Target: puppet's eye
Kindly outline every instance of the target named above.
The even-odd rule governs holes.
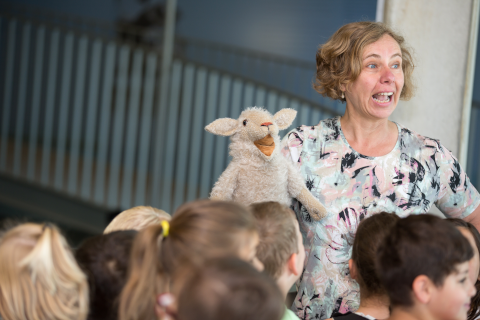
[[[243,122],[243,125],[246,126],[246,125],[248,121],[248,120],[245,119]]]

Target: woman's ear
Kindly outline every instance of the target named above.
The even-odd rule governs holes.
[[[352,279],[356,280],[357,278],[357,270],[354,261],[351,259],[349,259],[348,263],[349,267],[350,275]]]
[[[413,297],[422,304],[426,304],[429,303],[436,287],[430,279],[425,275],[420,275],[415,278],[412,284],[412,287]]]

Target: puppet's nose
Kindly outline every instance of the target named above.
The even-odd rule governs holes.
[[[273,125],[273,123],[269,122],[265,122],[260,125],[262,126],[267,126],[267,127],[271,125]]]

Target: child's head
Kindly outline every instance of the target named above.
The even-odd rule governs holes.
[[[470,267],[469,276],[472,283],[476,283],[480,277],[480,259],[479,255],[480,241],[480,234],[476,228],[470,223],[460,219],[454,218],[448,218],[450,219],[445,219],[458,228],[463,235],[467,238],[473,250],[473,256],[470,260]]]
[[[237,258],[219,258],[208,261],[204,264],[180,273],[184,279],[178,297],[178,318],[184,320],[221,320],[225,319],[234,320],[248,319],[267,320],[280,320],[285,312],[284,300],[277,286],[271,278],[259,272],[246,262]]]
[[[245,207],[239,204],[231,202],[203,200],[188,203],[180,207],[173,216],[168,228],[159,224],[150,227],[140,232],[134,241],[129,268],[129,278],[121,294],[119,316],[121,320],[134,319],[149,319],[154,317],[154,311],[155,295],[166,291],[165,283],[173,271],[186,260],[196,263],[208,258],[235,256],[253,263],[257,263],[256,248],[258,244],[258,234],[255,219],[250,211]],[[146,295],[152,299],[145,299]]]
[[[383,296],[387,294],[378,276],[375,264],[375,260],[377,253],[378,246],[383,242],[384,237],[388,234],[390,229],[400,218],[395,214],[382,212],[365,219],[360,223],[357,229],[352,249],[352,258],[349,262],[351,276],[360,284],[361,300],[375,296]]]
[[[90,291],[90,308],[88,318],[90,320],[117,320],[118,300],[121,291],[126,281],[129,257],[132,245],[137,232],[133,230],[127,230],[125,231],[115,231],[107,234],[95,236],[84,241],[76,251],[75,256],[79,265],[88,276]]]
[[[424,308],[435,318],[465,319],[470,306],[470,299],[475,293],[475,289],[468,278],[468,261],[473,255],[473,250],[467,239],[449,222],[429,214],[422,215],[412,215],[400,220],[393,226],[378,250],[378,268],[380,277],[389,295],[392,311],[398,308],[409,310],[413,308]]]
[[[0,313],[5,319],[18,320],[69,319],[81,320],[86,319],[88,310],[88,286],[86,277],[77,264],[66,241],[57,228],[50,224],[41,224],[27,223],[18,226],[5,233],[0,240]]]
[[[300,277],[303,267],[305,256],[305,251],[303,245],[303,241],[295,215],[293,211],[287,207],[277,202],[265,202],[253,204],[250,207],[257,221],[260,239],[260,242],[257,248],[257,256],[264,266],[265,272],[276,280],[289,270],[295,275],[293,282]]]
[[[477,290],[477,292],[471,300],[471,308],[468,315],[468,319],[471,320],[478,318],[480,314],[480,259],[479,255],[480,243],[480,234],[476,228],[470,223],[460,219],[456,218],[445,219],[450,222],[459,229],[462,234],[468,239],[473,249],[474,253],[472,257],[469,262],[469,277],[471,282],[474,283]]]
[[[124,211],[117,215],[104,230],[104,234],[109,233],[114,231],[125,230],[141,230],[151,225],[161,224],[159,223],[164,220],[170,221],[170,215],[164,211],[159,209],[148,206],[137,206]]]

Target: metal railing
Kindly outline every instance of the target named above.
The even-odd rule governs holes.
[[[46,187],[112,209],[124,209],[137,205],[151,205],[170,212],[186,201],[207,197],[214,183],[228,163],[228,138],[215,136],[204,131],[204,126],[219,117],[237,117],[243,108],[254,105],[264,106],[273,113],[288,106],[299,111],[293,127],[302,124],[315,125],[322,119],[336,115],[335,109],[316,104],[300,96],[278,90],[275,86],[262,83],[255,79],[176,56],[172,65],[170,87],[166,104],[160,104],[160,56],[157,50],[129,44],[56,25],[13,15],[0,15],[0,173]]]

